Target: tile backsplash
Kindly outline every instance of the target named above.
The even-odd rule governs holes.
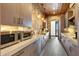
[[[28,27],[16,26],[4,25],[0,25],[1,29],[0,32],[10,31],[8,32],[17,31],[27,31],[28,29]]]

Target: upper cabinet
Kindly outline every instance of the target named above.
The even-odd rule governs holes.
[[[75,4],[70,4],[71,7],[68,9],[67,16],[68,14],[67,18],[68,16],[68,27],[71,25],[75,26]],[[72,5],[73,6],[71,6],[71,5]]]
[[[1,4],[1,24],[7,25],[5,24],[10,25],[16,25],[16,20],[14,19],[18,16],[17,13],[16,8],[16,4]]]
[[[0,25],[1,23],[1,3],[0,5]]]
[[[1,24],[8,25],[13,25],[18,26],[16,25],[21,26],[32,26],[32,18],[31,20],[32,16],[31,18],[32,12],[32,4],[25,4],[15,3],[11,4],[13,3],[9,4],[11,3],[6,4],[8,3],[4,4],[6,3],[2,4],[1,5]]]
[[[70,4],[71,7],[70,7],[68,11],[68,16],[69,20],[75,17],[75,4]],[[73,6],[71,6],[71,5],[72,5]]]
[[[27,26],[31,27],[32,25],[32,4],[20,4],[20,16],[23,20],[23,26]]]

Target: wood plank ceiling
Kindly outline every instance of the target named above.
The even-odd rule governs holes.
[[[38,4],[34,4],[39,10],[47,16],[56,15],[64,14],[67,10],[69,7],[69,3],[36,3]]]

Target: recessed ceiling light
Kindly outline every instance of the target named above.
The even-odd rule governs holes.
[[[46,22],[46,20],[43,21]]]
[[[53,2],[52,7],[53,10],[57,10],[58,8],[58,3],[54,3]]]
[[[60,9],[62,5],[61,3],[53,3],[52,5],[52,9],[55,11],[58,9]]]
[[[45,18],[42,18],[42,22],[44,19]]]
[[[41,15],[36,16],[39,18],[41,18]]]

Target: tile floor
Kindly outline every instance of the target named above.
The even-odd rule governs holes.
[[[40,57],[41,56],[67,56],[67,55],[64,49],[59,41],[57,37],[51,37],[53,38],[49,39],[45,47],[41,53]]]

